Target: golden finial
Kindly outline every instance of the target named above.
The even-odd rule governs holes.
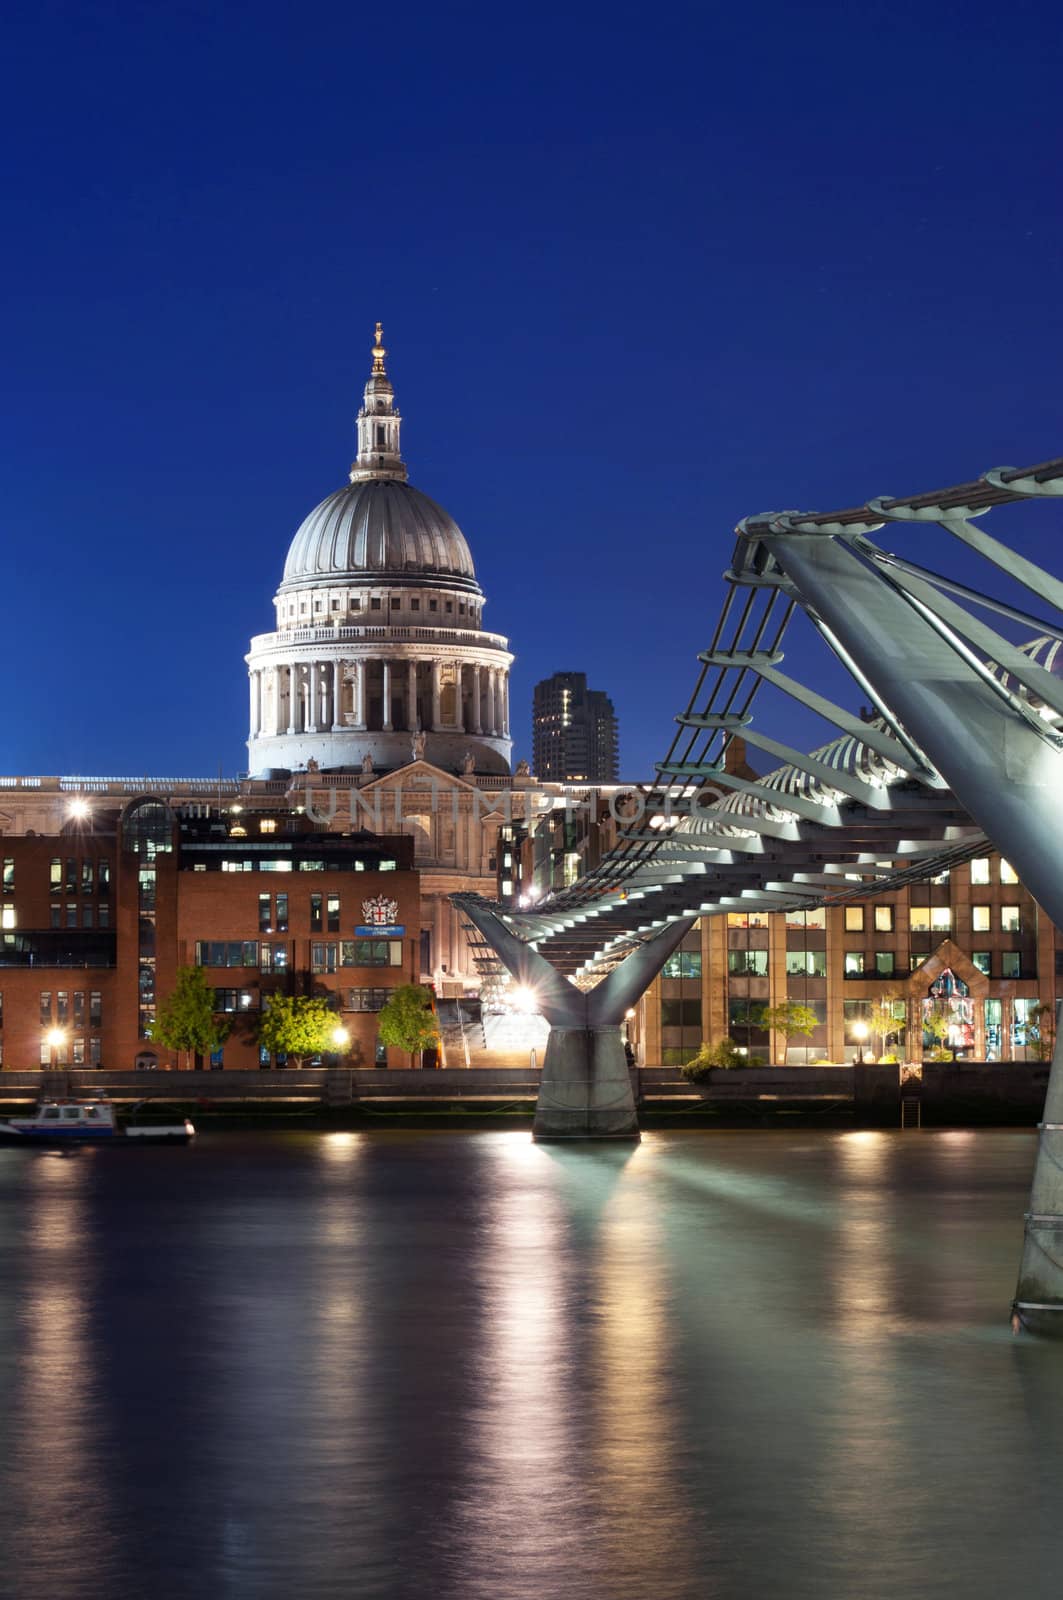
[[[374,375],[386,375],[384,360],[387,353],[383,345],[382,324],[378,320],[375,325],[375,341],[372,352],[373,356],[373,366],[372,370]]]

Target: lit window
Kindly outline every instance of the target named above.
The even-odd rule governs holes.
[[[1017,884],[1019,879],[1017,874],[1009,862],[1002,858],[1000,859],[1000,882],[1004,884]]]
[[[14,883],[15,865],[14,858],[4,858],[3,862],[2,883],[3,892],[8,893],[12,892],[14,888]]]
[[[700,952],[690,951],[679,951],[670,956],[662,969],[662,976],[670,978],[700,978],[702,974],[702,958]],[[732,956],[751,954],[751,952],[729,952],[729,961]],[[731,971],[737,971],[742,969],[732,966]]]
[[[987,976],[991,974],[991,959],[990,952],[986,951],[972,952],[971,961],[977,970]]]
[[[265,818],[260,821],[259,828],[260,834],[272,834],[276,832],[277,826],[276,820],[271,818]]]
[[[14,906],[4,906],[0,911],[0,928],[7,930],[12,930],[16,928],[16,914]]]
[[[823,977],[826,972],[826,951],[787,950],[785,958],[785,968],[788,976]]]
[[[987,885],[990,881],[990,862],[988,858],[974,858],[970,864],[970,882],[974,885]]]
[[[313,973],[334,973],[338,970],[339,958],[339,948],[337,942],[313,942],[311,946],[311,965]]]
[[[875,967],[876,975],[890,977],[894,976],[894,952],[875,952]]]
[[[874,912],[875,932],[893,932],[893,907],[889,905],[880,905],[875,907]]]
[[[844,958],[844,971],[846,976],[855,976],[862,975],[865,970],[865,956],[863,952],[846,952]]]
[[[729,950],[728,955],[728,968],[730,973],[737,976],[766,976],[768,971],[768,950]],[[678,971],[670,972],[669,976],[686,976],[681,966]],[[675,962],[677,958],[672,956],[671,961]],[[700,955],[697,959],[700,967]]]
[[[1019,952],[1011,951],[1006,951],[1001,953],[1001,978],[1019,978],[1021,974],[1021,958]]]
[[[1002,905],[1000,909],[1000,923],[1002,931],[1016,933],[1021,932],[1021,908],[1017,905]]]
[[[991,907],[987,905],[971,905],[971,921],[972,931],[979,932],[989,932],[991,927]]]
[[[951,909],[947,907],[936,907],[931,907],[930,918],[931,930],[936,931],[951,931]]]
[[[917,906],[913,905],[910,909],[910,931],[915,932],[928,932],[931,926],[930,917],[930,908],[926,906]]]
[[[860,906],[846,906],[844,913],[844,924],[846,932],[862,932],[864,928],[864,908]]]

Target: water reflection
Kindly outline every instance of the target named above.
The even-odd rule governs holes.
[[[1055,1595],[1063,1547],[1053,1488],[1063,1419],[1063,1365],[1058,1348],[1010,1339],[1006,1326],[1034,1143],[1028,1135],[654,1134],[637,1150],[539,1149],[523,1135],[372,1135],[214,1136],[192,1150],[52,1161],[0,1151],[0,1543],[3,1592],[34,1600],[146,1593],[161,1600],[349,1600],[744,1600],[759,1594],[831,1600]]]
[[[597,1337],[590,1353],[597,1376],[593,1388],[592,1468],[602,1503],[603,1568],[616,1574],[613,1591],[616,1595],[665,1596],[693,1593],[696,1572],[694,1551],[686,1537],[691,1509],[679,1464],[681,1457],[677,1409],[677,1378],[671,1343],[671,1287],[666,1278],[662,1215],[650,1187],[640,1180],[636,1160],[606,1208],[599,1229],[594,1280]],[[711,1593],[707,1575],[702,1581],[702,1593]]]
[[[551,1177],[547,1155],[524,1138],[505,1135],[490,1158],[508,1174],[503,1184],[491,1184],[491,1202],[482,1223],[474,1268],[479,1279],[480,1317],[474,1338],[480,1390],[469,1420],[473,1448],[460,1498],[460,1523],[456,1530],[455,1555],[471,1600],[496,1600],[501,1573],[509,1596],[541,1594],[543,1567],[581,1500],[579,1399],[573,1384],[570,1308],[582,1295],[577,1272],[564,1247],[564,1207]]]
[[[106,1481],[99,1454],[104,1419],[102,1377],[90,1319],[101,1268],[96,1245],[85,1229],[86,1190],[92,1179],[94,1153],[18,1153],[24,1165],[23,1224],[17,1244],[16,1374],[6,1406],[4,1449],[18,1460],[18,1477],[9,1487],[18,1508],[13,1549],[5,1550],[5,1563],[24,1564],[41,1590],[58,1598],[78,1592],[78,1573],[85,1545],[91,1540],[96,1566],[105,1573],[115,1544]]]

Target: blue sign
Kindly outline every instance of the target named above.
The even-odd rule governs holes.
[[[402,937],[405,933],[405,925],[387,924],[377,924],[373,925],[358,925],[355,929],[355,936],[361,938],[387,938]]]

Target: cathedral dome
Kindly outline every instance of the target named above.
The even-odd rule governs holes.
[[[357,450],[346,485],[325,498],[306,517],[291,540],[275,601],[275,631],[254,636],[247,657],[250,693],[249,772],[283,774],[302,770],[370,774],[389,772],[422,760],[467,778],[508,775],[512,745],[509,720],[509,670],[514,660],[505,637],[482,629],[483,598],[466,538],[444,509],[410,483],[400,447],[401,417],[386,368],[382,326],[377,322],[370,374],[357,418]]]
[[[284,569],[281,590],[353,575],[365,574],[406,583],[445,580],[449,586],[477,590],[473,560],[460,528],[436,502],[407,483],[388,479],[367,479],[350,483],[325,499],[305,518],[291,542]]]

